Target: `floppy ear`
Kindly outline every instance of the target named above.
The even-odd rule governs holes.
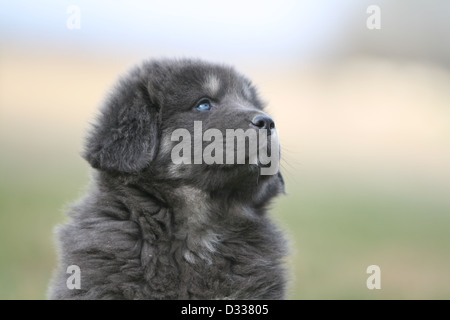
[[[160,108],[156,100],[151,98],[149,91],[149,82],[142,79],[137,70],[127,78],[121,80],[101,110],[98,121],[94,126],[87,139],[83,156],[93,167],[98,169],[128,173],[138,172],[146,167],[154,158],[158,149]]]

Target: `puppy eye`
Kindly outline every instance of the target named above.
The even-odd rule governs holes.
[[[200,101],[196,108],[199,111],[207,111],[211,109],[211,104],[209,100],[204,100]]]

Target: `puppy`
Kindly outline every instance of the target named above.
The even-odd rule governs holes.
[[[106,99],[98,119],[87,138],[83,156],[95,170],[91,187],[87,195],[69,210],[70,221],[57,228],[59,251],[59,265],[50,284],[49,299],[281,299],[285,297],[286,275],[282,260],[286,254],[285,241],[282,234],[269,219],[266,209],[271,199],[284,191],[284,183],[278,168],[270,174],[261,174],[269,165],[253,158],[255,154],[247,150],[250,134],[242,147],[225,147],[226,142],[237,139],[225,137],[233,129],[252,130],[267,139],[265,144],[258,140],[258,154],[265,145],[273,156],[279,153],[275,146],[278,141],[274,122],[263,110],[263,104],[250,81],[230,67],[186,59],[147,61],[119,80],[111,95]],[[217,142],[212,152],[206,152],[213,142]],[[206,161],[206,154],[216,161]]]

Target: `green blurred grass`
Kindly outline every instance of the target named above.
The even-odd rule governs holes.
[[[30,151],[22,150],[12,150],[2,145],[5,152],[0,163],[0,291],[0,299],[45,299],[47,285],[56,261],[56,254],[53,239],[53,230],[56,224],[62,222],[65,218],[62,212],[65,206],[76,199],[88,179],[87,168],[75,153],[73,160],[67,157],[59,157],[52,159],[49,153],[34,155]]]
[[[415,197],[401,192],[393,193],[367,185],[354,185],[350,182],[342,183],[331,180],[319,181],[320,187],[309,192],[308,186],[315,183],[307,180],[292,186],[289,195],[277,201],[275,208],[275,216],[283,228],[290,234],[293,254],[289,260],[294,276],[294,283],[291,293],[291,299],[450,299],[450,202],[446,199],[432,199],[425,197]],[[381,269],[381,290],[369,290],[366,286],[366,268],[372,264],[379,265]]]
[[[289,299],[450,299],[450,203],[448,199],[433,199],[411,195],[407,193],[392,193],[366,185],[330,180],[323,176],[307,178],[285,173],[288,195],[279,198],[273,205],[273,216],[291,238],[292,254],[287,260],[292,276]],[[12,149],[6,145],[1,147],[5,152],[0,165],[0,299],[45,299],[48,282],[56,262],[56,255],[52,232],[55,225],[64,220],[63,209],[67,204],[76,200],[82,193],[89,180],[89,169],[76,152],[53,154],[59,148],[51,147],[40,152]],[[382,290],[367,290],[365,269],[372,264],[380,265]]]

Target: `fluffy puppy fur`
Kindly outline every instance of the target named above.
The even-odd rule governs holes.
[[[281,299],[285,297],[286,278],[282,260],[286,253],[284,237],[267,216],[266,208],[272,198],[285,190],[281,173],[273,175],[260,175],[260,164],[229,165],[174,164],[170,157],[174,143],[170,138],[174,128],[184,128],[193,133],[193,121],[202,121],[203,129],[216,128],[224,132],[228,128],[248,129],[256,115],[265,115],[262,103],[250,81],[230,67],[193,60],[159,60],[145,62],[121,79],[105,102],[96,123],[86,140],[84,157],[94,169],[92,185],[87,195],[69,210],[70,221],[57,228],[59,251],[59,265],[50,284],[49,298],[54,299]],[[69,289],[65,283],[70,275],[66,271],[69,265],[78,265],[81,273],[81,289]],[[203,112],[195,108],[205,97],[212,104],[211,110]]]

